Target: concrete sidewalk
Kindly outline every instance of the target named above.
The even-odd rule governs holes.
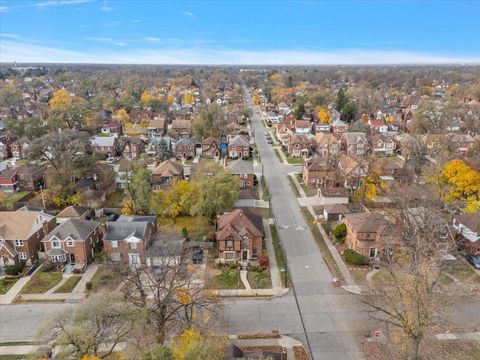
[[[41,263],[30,276],[24,276],[19,279],[18,280],[6,294],[2,295],[0,295],[0,305],[2,304],[4,305],[11,304],[20,293],[23,288],[34,274],[35,274],[39,271],[42,266],[42,264]]]
[[[83,274],[81,279],[73,290],[72,293],[84,293],[86,290],[86,283],[92,280],[93,277],[98,270],[99,266],[98,264],[92,264],[87,267],[87,271]]]

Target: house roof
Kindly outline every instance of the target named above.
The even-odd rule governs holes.
[[[323,206],[326,213],[331,214],[346,214],[350,213],[350,210],[347,205],[343,204],[328,204]]]
[[[331,125],[335,127],[348,127],[348,125],[344,122],[341,120],[337,119],[333,121]]]
[[[381,213],[375,212],[366,212],[362,213],[345,214],[345,219],[350,225],[355,232],[366,233],[380,232],[385,230],[385,226],[390,224]]]
[[[472,231],[477,233],[480,234],[480,212],[475,213],[463,214],[455,216],[455,219],[466,227]]]
[[[309,145],[311,141],[310,138],[303,134],[295,134],[290,136],[290,142],[293,144],[300,144]]]
[[[164,129],[165,127],[165,119],[159,119],[153,120],[155,119],[150,119],[148,124],[148,128],[153,128]]]
[[[163,162],[157,166],[153,172],[154,175],[167,176],[165,177],[181,176],[183,173],[183,166],[179,163],[173,160],[170,160],[170,159]]]
[[[11,178],[17,174],[18,172],[18,168],[14,168],[10,167],[11,168],[7,168],[1,171],[0,172],[0,178],[7,178],[7,179]]]
[[[40,165],[33,163],[28,163],[18,167],[18,174],[21,175],[30,175],[34,174],[38,172],[44,171],[46,168],[46,166],[44,165]]]
[[[100,224],[94,221],[79,219],[72,218],[59,225],[48,234],[41,242],[47,242],[52,241],[55,237],[63,241],[69,237],[75,241],[84,241],[90,233],[98,227]]]
[[[134,216],[124,215],[120,215],[116,222],[149,222],[153,224],[151,225],[155,225],[156,223],[157,216],[153,215],[140,215]]]
[[[333,144],[338,143],[338,139],[333,134],[329,133],[319,133],[314,136],[314,140],[318,143],[316,144]]]
[[[308,170],[313,171],[322,171],[320,170],[327,171],[333,171],[335,170],[333,166],[332,167],[328,160],[322,157],[318,156],[313,158],[312,158],[305,161],[304,165]]]
[[[247,233],[251,234],[253,236],[264,236],[263,222],[261,216],[245,208],[239,208],[224,214],[219,217],[218,222],[217,239],[221,239],[231,235],[236,238],[240,238]]]
[[[295,127],[298,128],[302,128],[306,129],[311,127],[311,125],[310,121],[304,120],[296,120],[295,123]]]
[[[348,144],[353,145],[351,144],[356,144],[361,141],[367,142],[366,135],[364,132],[348,132],[343,134],[343,135],[346,139],[348,143]]]
[[[182,146],[196,146],[197,142],[195,139],[191,138],[182,138],[177,142],[175,146],[177,147]]]
[[[123,240],[129,238],[130,236],[134,236],[140,239],[144,239],[145,235],[149,222],[147,221],[137,221],[133,222],[125,221],[119,222],[111,222],[107,223],[107,228],[106,232],[104,236],[104,241],[119,240]]]
[[[40,211],[24,211],[20,212],[12,211],[2,211],[0,214],[0,236],[5,240],[26,240],[34,233],[43,227],[43,221],[49,221],[55,217]]]
[[[185,129],[188,131],[190,131],[192,124],[190,120],[179,119],[175,119],[172,123],[172,129]]]
[[[337,197],[348,197],[348,190],[345,188],[337,187],[335,188],[319,188],[319,196],[320,194],[324,197],[328,197],[330,198]]]
[[[86,207],[71,205],[62,210],[58,215],[57,213],[57,218],[67,218],[80,217],[86,212],[90,211],[90,209]]]
[[[233,174],[253,174],[254,170],[253,163],[249,161],[241,159],[237,159],[237,160],[231,162],[227,167],[231,172]]]
[[[116,139],[114,136],[96,136],[92,139],[91,140],[91,144],[92,146],[107,147],[113,147],[115,143]]]
[[[240,135],[238,135],[232,139],[229,144],[230,145],[240,146],[244,147],[248,147],[250,146],[249,141],[245,138],[247,137]]]

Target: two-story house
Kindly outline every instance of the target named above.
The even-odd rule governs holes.
[[[75,218],[70,218],[56,227],[41,241],[44,247],[45,252],[50,262],[60,264],[67,264],[83,266],[91,262],[94,257],[95,251],[101,247],[102,243],[102,231],[99,222]]]
[[[221,153],[220,142],[216,139],[212,137],[211,137],[204,139],[201,144],[202,150],[201,156],[205,158],[216,158],[218,159],[221,155]]]
[[[331,128],[334,135],[339,139],[341,138],[344,133],[345,133],[348,127],[348,126],[346,123],[339,119],[335,119],[331,124]]]
[[[144,142],[140,139],[135,137],[122,137],[119,141],[119,149],[123,157],[127,159],[138,159],[144,151],[145,146]]]
[[[348,133],[344,133],[341,138],[342,148],[348,155],[355,156],[365,156],[369,149],[368,141],[365,133],[361,132],[350,132]]]
[[[5,211],[0,213],[0,266],[14,265],[20,261],[25,261],[27,265],[32,265],[38,258],[38,252],[41,250],[40,241],[56,226],[55,217],[40,211]]]
[[[331,156],[336,156],[340,153],[341,149],[341,143],[334,134],[328,133],[317,133],[314,138],[316,145],[316,150],[315,148],[316,153],[320,156],[326,157]]]
[[[172,135],[182,138],[183,137],[190,137],[192,133],[192,123],[190,120],[180,119],[174,119],[171,126],[171,131]]]
[[[248,158],[250,155],[250,145],[248,140],[245,136],[241,135],[238,135],[232,139],[228,144],[228,156],[231,158]]]
[[[179,159],[191,159],[195,157],[196,156],[197,142],[195,139],[191,138],[182,138],[175,144],[174,153],[176,158]]]
[[[45,188],[45,174],[47,167],[45,164],[41,165],[34,163],[27,163],[17,168],[18,170],[17,174],[19,183],[19,190],[24,191],[34,191],[40,189],[41,187]]]
[[[339,184],[339,178],[337,169],[333,166],[331,162],[325,158],[321,157],[315,157],[305,161],[303,165],[303,178],[304,182],[307,186],[314,187],[337,187]]]
[[[289,156],[307,158],[311,156],[312,150],[314,146],[314,142],[310,138],[305,135],[293,134],[290,138],[288,142],[287,151]]]
[[[133,266],[138,266],[146,262],[146,250],[150,247],[156,228],[156,216],[122,216],[114,222],[107,222],[106,231],[103,238],[104,250],[108,257],[115,262],[123,261]]]
[[[381,214],[377,212],[370,212],[366,213],[359,213],[345,214],[344,222],[347,228],[346,244],[349,248],[364,256],[371,258],[376,258],[384,254],[389,254],[400,246],[400,235],[395,226],[391,223]]]
[[[0,190],[6,193],[13,193],[19,191],[18,169],[19,168],[9,167],[0,171]]]
[[[238,159],[230,163],[227,167],[231,174],[239,178],[240,189],[244,189],[253,188],[255,185],[255,177],[253,165],[250,161],[247,161],[242,159]]]
[[[239,261],[243,261],[247,262],[253,260],[257,260],[262,250],[262,240],[264,236],[263,222],[261,216],[248,209],[240,208],[224,214],[218,218],[215,236],[217,243],[220,258],[226,262]]]
[[[184,169],[182,164],[177,162],[173,160],[166,160],[157,166],[154,170],[152,174],[152,188],[155,190],[159,190],[167,188],[171,185],[174,181],[183,179],[184,173]]]
[[[396,148],[396,143],[392,138],[380,133],[371,136],[369,138],[371,146],[372,153],[386,156],[393,156]]]
[[[18,159],[22,159],[26,157],[26,152],[31,142],[31,141],[28,137],[24,136],[14,141],[11,145],[11,149],[12,157]]]
[[[476,213],[471,213],[467,214],[455,215],[453,222],[453,227],[456,232],[456,238],[455,240],[458,246],[464,249],[469,255],[476,256],[480,256],[480,213],[478,212]]]
[[[119,148],[118,142],[118,138],[112,135],[108,136],[95,136],[91,141],[91,147],[93,151],[97,154],[109,157],[117,156]]]

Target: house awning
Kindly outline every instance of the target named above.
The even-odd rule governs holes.
[[[48,256],[54,256],[63,255],[68,254],[66,253],[68,252],[61,248],[52,248],[48,250],[47,253]]]

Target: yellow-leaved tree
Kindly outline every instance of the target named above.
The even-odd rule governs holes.
[[[220,360],[224,358],[224,353],[223,348],[226,342],[225,337],[209,335],[205,335],[194,329],[185,329],[183,333],[174,340],[172,347],[172,352],[175,360],[194,359],[199,359]]]
[[[127,111],[123,108],[116,110],[113,116],[114,119],[119,122],[124,126],[129,122],[130,118],[130,117]]]
[[[480,173],[469,166],[461,160],[452,160],[445,164],[441,171],[440,181],[447,186],[447,191],[444,198],[447,202],[460,201],[464,201],[466,204],[464,210],[468,212],[476,212],[480,207]]]
[[[60,89],[55,91],[49,103],[48,118],[48,123],[53,129],[64,128],[68,128],[70,129],[80,127],[83,123],[83,118],[86,112],[87,101],[81,97],[75,96],[71,96],[67,90],[63,89]]]
[[[190,92],[188,91],[184,93],[183,100],[183,104],[187,105],[191,105],[193,104],[195,99],[193,94]]]
[[[140,103],[141,101],[142,105],[147,106],[154,97],[146,90],[142,93],[142,94],[140,98]]]
[[[316,108],[316,112],[319,122],[321,122],[323,124],[329,124],[331,123],[330,110],[327,108],[323,106],[320,106]]]

